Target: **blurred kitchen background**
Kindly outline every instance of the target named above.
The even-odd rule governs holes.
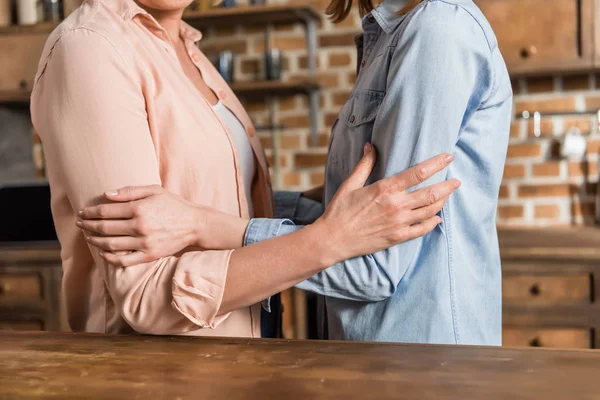
[[[600,141],[600,0],[475,0],[494,28],[512,78],[515,103],[510,142],[498,210],[504,274],[504,341],[506,345],[590,348],[600,347],[600,309],[596,297],[600,282],[600,231],[596,230]],[[216,9],[204,1],[194,3],[184,19],[204,33],[200,46],[230,82],[251,115],[270,160],[276,189],[303,190],[323,183],[329,130],[351,91],[356,72],[355,36],[360,32],[361,22],[355,9],[345,21],[335,26],[323,16],[328,0],[297,2],[228,0]],[[0,207],[6,216],[0,236],[4,245],[0,250],[0,327],[15,329],[65,329],[59,303],[60,266],[57,249],[47,228],[48,194],[45,187],[43,149],[30,123],[28,100],[41,50],[51,29],[78,4],[72,0],[0,0],[0,188]],[[314,337],[313,298],[297,290],[285,292],[285,332],[286,337]],[[25,230],[15,231],[16,221],[28,221]],[[32,192],[38,201],[26,203]],[[39,215],[32,217],[31,212],[39,209]]]

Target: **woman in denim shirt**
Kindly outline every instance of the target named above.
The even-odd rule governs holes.
[[[326,207],[361,157],[364,142],[371,142],[378,151],[378,160],[368,183],[393,175],[436,154],[447,152],[455,156],[454,164],[432,178],[434,183],[457,177],[464,186],[448,200],[440,213],[443,222],[429,234],[376,253],[339,262],[296,286],[323,296],[320,311],[324,325],[323,335],[332,339],[501,345],[501,272],[496,226],[497,201],[508,142],[512,100],[510,80],[493,31],[477,6],[470,0],[386,0],[375,8],[366,0],[359,0],[364,32],[356,38],[358,57],[358,74],[355,86],[332,129],[322,203]],[[323,206],[299,193],[276,193],[276,215],[284,219],[251,219],[246,232],[245,245],[297,231],[320,215]],[[333,0],[327,11],[335,21],[342,21],[351,10],[352,0]],[[163,207],[180,207],[164,195]],[[318,191],[311,191],[309,197],[319,199]]]

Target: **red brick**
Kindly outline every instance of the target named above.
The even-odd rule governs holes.
[[[225,50],[231,51],[235,53],[247,53],[248,49],[247,42],[246,40],[228,40],[228,41],[212,43],[209,42],[200,46],[201,50],[206,54],[215,54]]]
[[[322,34],[319,38],[318,43],[319,41],[319,48],[333,47],[344,46],[344,47],[349,46],[354,46],[354,39],[357,33],[335,33],[333,34]]]
[[[560,162],[544,162],[546,163],[534,164],[532,167],[532,175],[535,177],[558,177],[560,174]]]
[[[309,115],[300,115],[298,116],[289,116],[280,118],[280,123],[288,128],[307,128],[310,126]]]
[[[317,80],[320,85],[325,88],[335,88],[339,87],[340,83],[339,79],[340,75],[337,73],[328,73],[322,72],[324,73],[318,73],[317,76]]]
[[[513,122],[512,124],[511,122],[510,133],[510,137],[513,138],[520,138],[521,136],[521,124],[518,122]]]
[[[351,56],[347,53],[333,53],[329,55],[329,66],[334,67],[342,66],[346,66],[350,65],[351,61]]]
[[[297,153],[295,156],[295,168],[303,168],[319,166],[323,166],[326,164],[327,156],[326,154],[318,153]]]
[[[298,135],[282,135],[279,139],[279,144],[282,149],[299,149],[301,141],[300,140],[300,136]]]
[[[284,155],[280,155],[279,158],[279,166],[282,167],[286,167],[288,163],[287,162],[287,157]],[[267,161],[270,166],[274,166],[274,159],[272,155],[268,155],[267,157]]]
[[[534,157],[539,157],[541,154],[541,147],[539,143],[525,143],[523,144],[513,145],[509,145],[507,154],[507,158],[513,158]]]
[[[324,184],[324,172],[314,172],[310,174],[310,181],[311,185],[315,185],[316,186]]]
[[[596,176],[598,173],[598,167],[597,162],[581,161],[583,162],[569,162],[568,166],[569,176],[575,177],[588,176]]]
[[[509,196],[509,187],[506,185],[501,185],[499,189],[499,198],[508,198]]]
[[[560,207],[557,205],[536,205],[534,209],[534,214],[536,218],[555,219],[560,217]]]
[[[266,149],[270,149],[273,148],[273,142],[271,137],[269,136],[261,136],[259,137],[262,147]]]
[[[592,111],[596,111],[600,109],[600,96],[587,96],[585,100],[586,110]]]
[[[587,142],[586,154],[596,154],[600,153],[600,139],[598,138],[589,138],[588,137]]]
[[[510,205],[512,206],[499,206],[498,209],[498,215],[499,217],[504,219],[513,218],[523,218],[524,214],[524,207],[519,205],[518,206],[514,206]]]
[[[350,91],[346,91],[342,92],[334,93],[332,96],[333,105],[337,107],[339,107],[343,106],[346,102],[350,94]]]
[[[356,76],[357,78],[356,72],[350,72],[347,76],[348,82],[349,84],[354,85],[354,84],[356,80]]]
[[[318,141],[317,146],[320,147],[324,147],[328,146],[330,137],[331,136],[327,133],[322,133],[318,135]],[[312,144],[312,140],[309,134],[306,137],[306,146],[311,148]]]
[[[518,197],[523,198],[548,197],[564,197],[569,196],[571,192],[570,185],[566,184],[547,184],[545,185],[524,185],[518,187]]]
[[[298,67],[301,69],[308,69],[308,57],[305,55],[298,57]],[[320,59],[318,56],[316,59],[316,67],[319,68],[320,68]]]
[[[505,165],[503,179],[506,179],[521,178],[525,177],[525,166],[522,164],[516,164],[518,165],[511,164],[507,164],[509,165]]]
[[[299,186],[301,181],[301,176],[299,172],[288,172],[284,174],[283,175],[282,179],[284,187],[285,186]]]
[[[543,118],[540,122],[540,136],[545,137],[553,137],[553,130],[554,124],[552,119],[547,118]],[[530,120],[527,125],[528,133],[528,137],[535,137],[534,125],[534,121]]]
[[[591,132],[592,128],[592,124],[589,117],[581,117],[579,118],[565,118],[564,123],[564,130],[565,132],[573,128],[578,128],[581,132],[586,134]]]
[[[515,114],[520,115],[523,111],[536,112],[572,112],[576,111],[576,97],[559,97],[557,98],[550,98],[546,100],[528,100],[516,101],[515,108]]]

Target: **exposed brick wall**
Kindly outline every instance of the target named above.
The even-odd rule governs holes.
[[[595,118],[591,116],[561,116],[542,119],[540,139],[533,136],[533,121],[515,118],[511,127],[511,136],[504,179],[500,192],[498,223],[503,226],[556,226],[594,223],[598,152],[600,148],[600,136]],[[319,136],[319,148],[309,147],[309,121],[307,100],[303,95],[275,100],[275,124],[285,124],[288,128],[279,133],[278,160],[273,159],[273,141],[269,132],[259,132],[272,166],[276,160],[280,172],[276,184],[279,189],[302,190],[322,183],[330,127],[350,92],[354,81],[356,60],[353,38],[360,30],[360,20],[355,11],[350,18],[337,26],[324,19],[319,28],[318,37],[318,79],[323,87],[320,95]],[[515,115],[519,115],[523,110],[557,113],[600,109],[600,74],[589,73],[572,76],[530,77],[515,79],[512,84],[515,95]],[[201,47],[209,55],[226,48],[236,52],[236,76],[239,81],[260,79],[263,70],[264,27],[250,28],[240,26],[206,31]],[[276,27],[273,38],[273,47],[281,49],[285,57],[283,80],[291,80],[308,75],[303,27],[299,25]],[[558,156],[559,141],[570,127],[577,127],[587,136],[588,150],[584,160],[565,160]],[[256,125],[267,125],[269,121],[267,106],[263,100],[245,103]],[[327,0],[310,1],[322,12],[328,4]]]
[[[597,119],[593,116],[578,116],[562,115],[557,117],[541,118],[541,138],[534,137],[533,121],[517,118],[513,121],[498,215],[500,225],[524,225],[551,226],[593,224],[594,220],[598,170],[597,166],[600,137]],[[559,113],[600,110],[600,77],[591,72],[572,76],[528,77],[513,80],[513,89],[515,96],[515,114],[519,116],[522,110]],[[559,154],[560,143],[566,132],[573,127],[579,128],[588,142],[587,153],[582,159],[570,160],[561,158]]]

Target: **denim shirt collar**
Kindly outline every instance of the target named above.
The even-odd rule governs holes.
[[[369,20],[370,16],[374,17],[380,27],[386,34],[390,34],[398,25],[402,21],[403,17],[402,15],[398,15],[397,12],[405,6],[408,2],[408,0],[385,0],[363,18],[362,22],[363,30],[367,30],[370,24]]]

